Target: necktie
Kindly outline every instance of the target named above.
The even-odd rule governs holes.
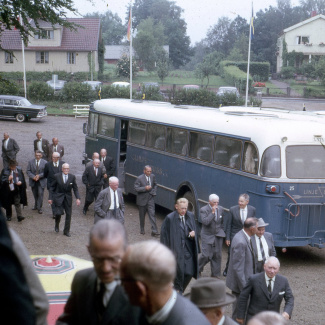
[[[36,174],[39,174],[39,161],[37,161],[36,164]]]
[[[244,224],[245,220],[244,214],[244,210],[241,210],[241,216],[242,224]]]
[[[259,237],[260,249],[263,261],[264,263],[265,261],[266,257],[265,259],[265,254],[263,246],[261,239],[261,237]]]
[[[185,220],[184,216],[181,216],[181,221],[182,225],[184,228],[185,230]]]
[[[54,152],[57,152],[57,147],[55,145],[54,150]]]
[[[64,175],[64,182],[66,185],[67,179],[67,175]]]
[[[271,296],[272,294],[272,286],[271,282],[272,284],[272,279],[267,280],[269,281],[269,283],[267,288],[268,288],[269,295]]]
[[[147,178],[147,185],[151,186],[150,185],[150,178],[149,177],[145,177]]]
[[[253,274],[257,273],[256,272],[255,267],[255,260],[254,251],[252,243],[252,241],[253,240],[249,239],[250,246],[252,255],[253,265]]]
[[[114,215],[116,216],[117,205],[116,196],[116,191],[114,191]]]
[[[106,292],[106,288],[105,284],[101,282],[100,284],[100,288],[98,292],[97,291],[96,300],[96,305],[98,316],[99,319],[101,320],[103,316],[105,309],[105,307],[103,301],[104,296]]]

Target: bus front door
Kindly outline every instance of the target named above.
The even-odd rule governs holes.
[[[117,167],[118,165],[118,177],[120,181],[120,187],[124,189],[125,176],[124,171],[124,167],[127,156],[127,139],[128,125],[128,121],[126,120],[121,120],[120,128],[119,145],[119,153]]]

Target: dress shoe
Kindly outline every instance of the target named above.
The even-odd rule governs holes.
[[[227,275],[227,273],[226,269],[223,273],[223,276],[226,277]]]
[[[159,237],[160,235],[161,234],[157,232],[153,232],[152,231],[151,236],[155,237]]]
[[[68,237],[72,237],[71,236],[70,232],[64,232],[64,235]]]
[[[55,215],[53,215],[52,218],[55,219]]]
[[[86,215],[87,214],[87,210],[85,209],[83,209],[83,214]]]
[[[146,233],[144,232],[146,231],[142,230],[141,229],[140,234],[144,235]]]
[[[59,230],[59,225],[57,223],[55,226],[55,232],[57,232],[58,234]]]
[[[26,218],[21,216],[20,216],[16,217],[18,218],[18,222],[20,222],[24,220]]]
[[[44,213],[43,212],[42,209],[39,209],[38,212],[40,214]]]
[[[9,216],[7,216],[7,221],[11,221],[11,217]]]

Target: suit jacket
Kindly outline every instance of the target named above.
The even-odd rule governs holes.
[[[100,220],[105,218],[109,209],[111,204],[110,187],[108,187],[100,192],[98,196],[94,206],[95,214],[95,219],[94,221],[95,223]],[[124,214],[125,206],[122,191],[119,187],[117,190],[117,194],[119,203],[119,209],[121,210],[123,217],[123,224],[124,222]]]
[[[201,235],[202,245],[207,244],[213,244],[216,236],[219,237],[226,237],[225,233],[223,229],[223,207],[218,205],[218,209],[216,211],[218,218],[216,222],[215,219],[216,215],[212,213],[212,209],[209,203],[207,205],[201,208],[200,211],[200,215],[202,226],[201,231]]]
[[[57,147],[57,151],[60,155],[60,161],[64,155],[64,146],[60,144],[58,144]],[[48,154],[49,159],[52,158],[52,155],[54,151],[53,150],[54,146],[53,143],[48,146],[48,152],[49,156]]]
[[[294,304],[294,298],[290,287],[287,278],[278,274],[276,276],[272,293],[270,297],[267,287],[265,277],[265,272],[264,272],[251,276],[241,293],[238,302],[238,309],[237,318],[244,319],[247,303],[250,296],[250,301],[248,307],[248,317],[251,317],[260,312],[265,311],[271,311],[280,312],[280,306],[283,298],[285,301],[284,311],[288,313],[291,318]]]
[[[49,190],[51,186],[51,185],[54,181],[55,180],[54,175],[62,171],[62,165],[66,162],[59,160],[58,163],[58,167],[54,167],[54,163],[51,161],[47,163],[46,164],[44,170],[44,177],[47,178],[47,189]]]
[[[71,288],[71,294],[65,306],[63,314],[57,320],[56,325],[93,325],[128,324],[132,325],[137,323],[136,319],[139,319],[139,309],[135,307],[130,306],[128,299],[122,287],[118,285],[111,296],[101,321],[98,319],[95,307],[95,303],[97,284],[97,276],[94,268],[78,271],[73,280]]]
[[[15,160],[16,158],[16,156],[20,149],[17,143],[14,139],[10,138],[9,138],[7,146],[7,149],[5,148],[4,143],[6,140],[3,139],[2,142],[2,157],[6,157],[11,160]]]
[[[44,188],[45,188],[47,181],[46,183],[46,179],[44,176],[44,172],[45,166],[47,162],[46,160],[42,159],[39,160],[39,174],[40,178],[38,182],[34,181],[33,179],[36,175],[36,161],[37,160],[33,159],[28,162],[27,170],[27,174],[29,178],[29,185],[32,187],[36,185],[36,183],[40,183],[41,187]]]
[[[100,167],[102,170],[102,171],[103,176],[106,172],[106,168],[102,161],[100,161],[99,169]],[[85,165],[85,169],[90,166],[93,166],[93,160],[91,160]]]
[[[235,206],[231,207],[229,211],[229,218],[226,225],[226,240],[232,240],[236,234],[237,233],[242,229],[243,229],[243,225],[240,214],[240,209],[239,204]],[[255,217],[256,210],[254,206],[247,205],[247,218],[254,217]]]
[[[76,198],[76,199],[80,199],[80,196],[78,191],[78,187],[76,181],[76,177],[72,174],[68,174],[68,178],[66,183],[64,183],[63,179],[62,172],[61,172],[54,175],[54,179],[49,190],[49,200],[53,200],[55,205],[58,206],[62,206],[62,204],[65,198],[67,201],[69,206],[72,206],[72,189]]]
[[[182,243],[179,214],[176,210],[166,216],[162,224],[161,229],[160,242],[169,248],[174,254],[176,258],[177,264],[177,273],[176,278],[180,280],[181,282],[184,277],[184,248]],[[198,255],[199,251],[198,244],[198,240],[196,230],[196,225],[195,223],[194,214],[188,211],[185,215],[186,233],[187,235],[190,231],[194,230],[196,235],[195,235],[194,239],[185,238],[187,239],[185,240],[194,241],[194,245],[190,245],[194,247],[194,248],[192,253],[195,267],[194,278],[198,278]]]
[[[265,232],[263,236],[264,236],[265,239],[268,246],[268,252],[269,256],[276,256],[276,251],[275,249],[273,237],[271,233]],[[255,263],[259,262],[258,261],[258,256],[257,252],[258,252],[256,244],[256,235],[251,237],[253,249],[256,254],[255,259]]]
[[[240,293],[245,285],[249,277],[255,273],[255,269],[254,260],[255,252],[253,251],[249,241],[243,230],[237,233],[233,239],[230,250],[230,257],[228,271],[226,280],[226,284],[228,288],[237,293]]]
[[[108,156],[106,156],[105,161],[104,160],[103,165],[105,166],[107,177],[108,175],[108,178],[114,175],[115,172],[115,168],[114,159]]]
[[[141,174],[136,180],[134,184],[134,188],[137,193],[137,200],[136,202],[138,206],[145,206],[148,204],[149,200],[155,196],[156,196],[157,186],[155,175],[151,174],[149,178],[150,178],[151,189],[152,190],[148,191],[144,188],[148,185],[147,183],[147,179],[145,174]]]
[[[46,139],[42,138],[42,149],[44,153],[44,157],[43,158],[47,160],[48,157],[49,159],[49,141]],[[34,142],[34,151],[35,153],[38,149],[38,148],[37,144],[39,140],[37,139],[35,139]]]

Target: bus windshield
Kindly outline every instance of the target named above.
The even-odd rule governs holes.
[[[302,145],[300,146],[288,146],[286,149],[286,153],[287,175],[288,178],[316,178],[325,178],[325,150],[323,146],[319,145]]]

